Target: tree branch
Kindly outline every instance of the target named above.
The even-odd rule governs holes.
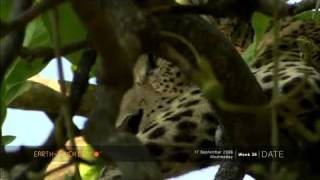
[[[149,6],[150,9],[146,8],[148,12],[158,15],[163,14],[205,14],[214,16],[215,18],[224,17],[237,17],[243,19],[249,19],[254,11],[259,11],[268,15],[272,15],[273,11],[272,10],[274,6],[274,2],[271,0],[258,0],[260,1],[252,0],[247,0],[243,1],[235,0],[210,0],[204,5],[179,5],[170,3],[154,6]],[[285,2],[278,6],[278,12],[281,17],[288,15],[290,8]]]
[[[16,56],[16,52],[20,50],[24,37],[24,33],[25,29],[26,28],[22,27],[13,32],[7,37],[2,41],[0,43],[0,86],[2,86],[5,75],[10,66],[14,63],[14,60]],[[13,8],[11,16],[12,20],[18,16],[32,5],[32,1],[30,0],[15,0],[13,4]],[[2,138],[0,138],[0,154],[4,153],[4,147],[2,142]],[[0,127],[0,137],[2,137],[2,130]],[[2,126],[2,119],[0,119],[0,126]],[[0,102],[0,106],[3,104],[1,103]],[[2,108],[1,106],[0,108],[1,110]]]
[[[242,58],[237,52],[232,45],[216,27],[208,23],[199,17],[191,16],[163,16],[159,18],[163,28],[166,31],[173,32],[180,36],[185,38],[195,47],[197,51],[209,61],[212,71],[220,84],[222,85],[224,101],[243,106],[261,106],[267,104],[267,99],[262,90]],[[258,113],[248,112],[241,112],[236,110],[230,111],[219,106],[214,100],[209,98],[209,102],[215,110],[219,118],[219,122],[225,141],[221,146],[236,148],[251,148],[269,145],[270,135],[270,128],[269,109]],[[167,45],[163,45],[159,50],[157,55],[173,61],[180,67],[183,72],[191,78],[195,73],[198,66],[194,58],[194,54],[192,54],[185,44],[180,43],[172,38],[166,40],[178,50],[182,57],[186,57],[190,64],[187,65],[173,56],[172,51]],[[229,163],[227,167],[232,167],[236,173],[231,179],[239,179],[245,173],[241,167],[235,163]],[[222,167],[220,172],[222,176],[225,172],[226,168]]]
[[[15,108],[29,110],[35,110],[59,114],[60,104],[61,100],[61,96],[59,90],[59,82],[52,80],[48,80],[42,79],[38,77],[35,77],[28,81],[31,85],[29,89],[16,99],[8,105],[11,108]],[[95,97],[95,85],[90,85],[87,92],[85,93],[83,98],[79,109],[75,114],[87,117],[93,105]],[[68,91],[70,91],[71,82],[66,82]],[[112,102],[109,102],[109,107],[113,107]],[[113,93],[117,90],[108,89]],[[48,104],[48,98],[51,101]]]
[[[317,0],[302,0],[301,2],[290,5],[291,9],[290,10],[290,14],[294,15],[297,14],[301,13],[305,11],[311,10],[316,8]]]
[[[42,47],[38,48],[30,49],[24,47],[20,50],[19,54],[23,59],[32,60],[38,58],[50,59],[50,60],[55,57],[53,48],[47,47]],[[65,47],[61,47],[61,55],[64,56],[80,50],[86,47],[88,47],[88,41],[84,40],[76,42],[63,46]]]
[[[15,152],[1,153],[1,168],[11,169],[13,167],[19,164],[30,163],[29,165],[33,170],[37,171],[42,170],[42,168],[52,159],[48,156],[46,157],[36,158],[34,157],[34,153],[38,151],[44,151],[53,152],[62,147],[58,147],[56,143],[55,144],[55,139],[54,130],[43,145],[38,147],[27,147],[21,146],[19,150]],[[26,177],[27,172],[24,172],[20,175]]]
[[[73,116],[79,108],[81,104],[83,96],[84,96],[88,88],[88,83],[90,75],[90,72],[92,68],[96,61],[97,54],[95,50],[91,48],[85,49],[80,60],[78,64],[77,69],[74,73],[73,81],[72,81],[69,99],[71,116]]]
[[[161,179],[162,176],[155,162],[123,162],[117,160],[117,153],[106,150],[103,146],[121,145],[133,145],[139,148],[139,153],[151,157],[147,150],[136,137],[128,133],[121,132],[115,128],[114,123],[118,113],[121,98],[124,93],[132,84],[132,79],[131,69],[138,55],[142,53],[141,40],[145,39],[149,46],[153,38],[148,38],[150,34],[153,35],[152,31],[145,31],[155,26],[147,26],[145,17],[130,0],[120,1],[113,0],[109,1],[102,1],[100,5],[97,1],[73,0],[72,3],[74,9],[83,23],[84,23],[88,30],[94,46],[104,59],[101,63],[101,67],[98,79],[99,88],[97,91],[97,100],[84,131],[84,135],[87,141],[96,149],[102,151],[102,157],[106,160],[110,158],[116,161],[117,166],[123,174],[123,179]],[[111,94],[113,107],[109,109],[106,109],[105,103]],[[108,89],[112,87],[118,90],[118,94],[112,94],[108,93]],[[140,36],[136,36],[140,33]]]
[[[11,32],[25,26],[26,25],[32,20],[49,9],[58,5],[64,1],[65,0],[43,0],[38,3],[30,8],[26,11],[18,16],[17,16],[9,22],[0,24],[0,38],[1,38]]]
[[[187,39],[197,49],[199,53],[207,58],[210,63],[213,72],[222,86],[224,98],[227,102],[247,106],[259,106],[267,104],[267,99],[262,90],[247,66],[244,61],[234,48],[232,45],[217,28],[198,17],[192,16],[162,16],[160,21],[164,30],[173,32]],[[217,109],[217,113],[221,120],[221,124],[223,125],[227,135],[235,146],[244,147],[249,147],[269,144],[269,122],[268,115],[260,117],[253,113],[244,113],[227,111],[218,106],[213,102],[210,103]],[[185,45],[171,39],[167,39],[166,41],[171,43],[182,55],[188,59],[192,67],[197,67],[193,56]],[[159,56],[167,57],[170,60],[176,60],[170,56],[170,52],[160,48]],[[191,75],[190,70],[179,61],[175,61],[187,75]],[[265,127],[263,132],[260,127]]]

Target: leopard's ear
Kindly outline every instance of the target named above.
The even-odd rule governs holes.
[[[150,58],[150,55],[146,54],[144,54],[139,56],[133,70],[134,82],[140,84],[144,82],[147,78],[148,73],[152,70],[154,65],[153,58]]]

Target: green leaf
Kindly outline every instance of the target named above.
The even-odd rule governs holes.
[[[244,53],[243,51],[242,57],[245,61],[246,62],[248,63],[252,61],[251,60],[255,57],[256,53],[256,45],[254,42],[250,44],[245,51]]]
[[[7,94],[6,103],[8,105],[15,99],[31,88],[31,84],[30,82],[24,81],[25,82],[21,82],[13,85],[7,90]]]
[[[10,17],[10,13],[12,5],[12,0],[1,0],[0,3],[0,14],[1,20],[8,21]]]
[[[319,11],[316,15],[315,12],[316,11],[307,11],[303,12],[294,16],[295,19],[307,21],[310,20],[314,21],[318,23],[320,23],[320,16]]]
[[[270,17],[258,12],[255,12],[252,18],[252,24],[255,34],[255,40],[258,42],[260,42],[264,34],[270,25],[271,19],[271,17]]]
[[[98,165],[92,166],[94,165],[89,166],[91,165],[85,165],[87,164],[80,163],[79,167],[80,171],[80,174],[82,179],[91,180],[95,180],[99,178],[100,174],[101,171],[103,167],[101,166],[96,166]]]
[[[25,81],[32,76],[36,75],[38,73],[45,67],[47,63],[46,63],[41,59],[33,59],[32,61],[18,57],[17,58],[14,64],[10,67],[5,77],[6,83],[4,84],[6,93],[7,95],[4,100],[6,104],[10,103],[12,101],[17,97],[27,90],[30,86]],[[50,41],[49,40],[49,35],[40,17],[36,19],[29,23],[26,30],[26,35],[24,40],[23,45],[28,48],[35,48],[41,46],[48,46]]]
[[[22,81],[26,81],[25,80],[41,71],[46,65],[46,63],[44,63],[42,59],[34,59],[31,61],[18,57],[15,61],[15,63],[9,70],[6,77],[7,77],[7,82],[8,86],[10,86]],[[34,48],[44,46],[49,46],[50,41],[49,38],[50,38],[49,34],[42,21],[41,18],[36,18],[36,19],[29,23],[27,27],[26,34],[23,45],[27,47],[28,48]]]
[[[259,45],[265,33],[270,25],[271,19],[271,17],[270,17],[258,12],[255,12],[253,15],[251,22],[254,30],[255,35],[254,36],[254,40],[253,42],[246,50],[242,55],[242,56],[248,64],[253,58],[254,58],[257,52],[258,45]]]
[[[6,136],[2,136],[2,141],[3,145],[7,145],[14,141],[16,138],[16,136],[8,135],[4,135]]]
[[[1,85],[0,83],[0,128],[2,128],[2,124],[4,123],[6,115],[6,102],[5,100],[6,96],[5,85],[5,81],[3,81]]]
[[[18,58],[15,63],[10,70],[10,73],[9,71],[6,78],[7,80],[7,86],[6,90],[12,89],[10,88],[18,83],[24,82],[25,81],[32,76],[33,76],[39,73],[46,65],[47,64],[43,63],[40,59],[33,60],[32,62],[27,62],[26,60],[19,58]]]
[[[29,48],[43,47],[44,46],[46,47],[50,45],[50,35],[41,18],[39,17],[37,18],[28,24],[26,33],[23,45]]]

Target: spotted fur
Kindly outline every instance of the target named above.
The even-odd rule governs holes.
[[[145,74],[140,70],[134,70],[139,73],[139,77],[135,74],[136,83],[133,88],[126,94],[121,106],[120,114],[128,114],[128,109],[135,109],[136,112],[143,109],[142,121],[137,128],[133,131],[141,142],[145,144],[150,151],[159,160],[160,168],[164,171],[166,176],[175,176],[198,167],[197,162],[206,163],[197,161],[198,156],[193,153],[196,148],[205,145],[215,146],[214,140],[215,132],[218,123],[217,118],[204,97],[203,97],[199,88],[189,83],[179,69],[170,62],[158,57],[154,62],[155,66],[151,67],[152,63],[145,54],[139,58],[136,68],[145,69]],[[123,127],[127,130],[132,128],[128,126],[131,120],[124,121],[123,116],[119,116],[117,126]],[[128,102],[133,102],[132,99],[136,102],[141,102],[139,107]],[[135,110],[130,110],[131,113]]]
[[[201,147],[215,147],[214,137],[218,126],[218,121],[213,109],[209,105],[206,99],[202,95],[200,89],[188,81],[178,68],[170,62],[160,58],[153,59],[144,54],[139,59],[134,70],[135,83],[132,89],[124,96],[119,117],[117,121],[117,127],[134,133],[156,158],[165,177],[175,176],[189,171],[193,169],[197,169],[202,165],[206,166],[211,165],[204,161],[188,150]],[[305,49],[302,49],[297,37],[303,35],[312,40],[315,45],[319,47],[320,41],[320,33],[319,24],[310,23],[295,22],[285,26],[280,35],[279,49],[281,50],[280,57],[279,85],[281,94],[285,95],[293,91],[297,91],[285,101],[279,104],[278,109],[280,127],[284,130],[292,125],[292,119],[300,122],[309,129],[314,130],[315,121],[320,117],[319,112],[320,103],[320,75],[313,64],[319,62],[317,52],[312,56],[307,56],[314,58],[310,61],[302,61],[303,57],[307,57]],[[252,71],[267,96],[271,99],[272,82],[273,76],[272,72],[274,67],[272,60],[272,42],[268,34],[254,61],[249,65]],[[297,144],[306,141],[302,135],[292,133],[293,138],[297,138]],[[108,177],[108,172],[105,172],[104,177]],[[296,89],[303,83],[302,88]],[[118,170],[117,177],[121,174]]]
[[[311,48],[309,51],[301,47],[300,37],[310,40],[317,50],[320,46],[320,25],[313,22],[309,22],[295,21],[283,29],[280,34],[279,47],[280,52],[279,61],[280,62],[278,75],[279,79],[279,88],[282,96],[292,94],[291,96],[278,105],[278,118],[282,127],[287,129],[296,124],[295,122],[300,122],[307,126],[311,130],[315,131],[315,124],[318,119],[320,119],[320,73],[316,68],[316,64],[319,65],[320,57],[319,55],[320,51],[315,53]],[[271,94],[273,86],[273,73],[274,67],[272,51],[272,45],[271,32],[261,46],[262,47],[256,58],[250,66],[252,71],[268,97],[271,99]],[[301,135],[297,135],[302,143],[306,140]],[[309,57],[309,60],[304,60],[305,56]]]

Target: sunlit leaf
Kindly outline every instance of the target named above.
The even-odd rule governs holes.
[[[271,19],[271,17],[270,17],[258,12],[255,12],[253,15],[251,22],[254,30],[255,35],[254,36],[254,40],[253,42],[246,50],[242,55],[246,62],[250,62],[255,56],[256,55],[258,46],[262,39],[265,33],[270,25]]]
[[[99,175],[100,177],[100,172],[102,168],[102,166],[96,165],[89,165],[82,163],[81,162],[79,167],[80,171],[80,174],[82,179],[93,180],[98,179]],[[99,155],[94,153],[98,153],[99,152],[95,152],[92,147],[88,144],[87,144],[83,146],[82,147],[82,158],[88,161],[92,161],[97,160]]]
[[[26,33],[24,41],[23,46],[30,48],[41,47],[45,47],[50,46],[50,35],[40,17],[38,18],[37,18],[30,23],[28,24]]]
[[[28,89],[28,85],[23,83],[29,78],[34,75],[40,72],[47,64],[41,59],[33,59],[32,61],[18,57],[17,58],[14,63],[9,69],[6,75],[6,82],[5,86],[6,86],[5,90],[7,95],[5,102],[9,103]],[[43,23],[40,18],[36,18],[36,19],[29,23],[26,30],[26,33],[23,45],[28,48],[33,48],[45,46],[49,46],[49,35],[45,28]]]
[[[250,44],[245,51],[244,53],[243,51],[242,58],[248,63],[255,57],[256,51],[256,46],[254,42]]]
[[[306,11],[304,12],[303,12],[299,14],[295,15],[294,19],[295,17],[295,19],[304,20],[310,20],[314,21],[318,23],[320,23],[320,15],[319,11],[316,15],[315,12],[316,11]]]
[[[260,42],[264,34],[270,25],[271,19],[271,17],[270,17],[258,12],[255,12],[252,18],[252,25],[255,33],[255,37],[254,37],[257,42]]]

